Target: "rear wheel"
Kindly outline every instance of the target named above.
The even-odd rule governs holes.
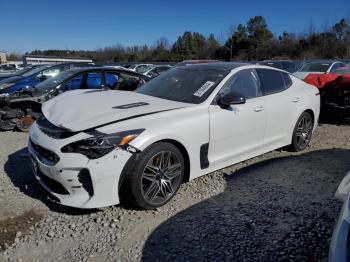
[[[309,144],[312,136],[313,127],[314,125],[314,121],[312,115],[308,112],[303,112],[303,113],[299,118],[295,126],[293,133],[292,142],[290,146],[291,151],[297,152],[300,151],[304,150]]]
[[[184,160],[182,155],[178,148],[169,143],[161,142],[153,145],[141,153],[131,172],[126,175],[126,180],[124,185],[128,190],[123,189],[126,198],[135,205],[144,209],[154,209],[165,204],[171,200],[178,190],[182,182],[184,174]]]

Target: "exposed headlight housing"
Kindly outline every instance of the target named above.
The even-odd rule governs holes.
[[[0,85],[0,89],[5,89],[10,87],[16,84],[14,83],[5,83]]]
[[[94,131],[96,132],[90,133],[95,136],[86,139],[71,143],[63,147],[61,150],[64,153],[77,153],[82,154],[91,159],[96,159],[101,157],[109,153],[117,147],[125,147],[140,134],[146,129],[135,129],[137,130],[132,130],[115,133],[111,134],[106,134]]]

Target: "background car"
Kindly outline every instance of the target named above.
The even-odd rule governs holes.
[[[154,65],[150,64],[135,64],[133,65],[129,65],[131,66],[127,67],[127,69],[138,73],[142,73],[142,72],[146,67],[147,69],[149,67]]]
[[[350,66],[346,66],[348,67],[340,67],[332,72],[335,74],[342,75],[350,75]]]
[[[290,73],[293,73],[299,69],[299,65],[296,62],[288,60],[266,60],[268,61],[263,61],[257,62],[257,64],[269,66],[280,69],[284,70]]]
[[[333,73],[329,74],[310,74],[303,80],[307,83],[315,86],[320,89],[321,105],[321,109],[320,120],[326,122],[341,123],[345,121],[350,117],[350,75],[344,74],[338,74]]]
[[[21,90],[35,87],[39,83],[53,76],[55,76],[61,72],[71,69],[71,68],[92,66],[90,63],[61,63],[63,64],[51,65],[46,65],[38,67],[19,76],[14,76],[0,81],[0,96],[5,96],[15,92],[21,91]]]
[[[340,67],[344,67],[346,65],[342,62],[334,61],[314,61],[310,62],[305,62],[303,66],[297,71],[292,74],[299,78],[303,79],[308,75],[312,73],[320,74],[325,73],[323,74],[331,73]]]
[[[218,60],[203,60],[197,59],[199,60],[185,60],[176,64],[175,67],[182,66],[190,65],[199,64],[210,63],[221,62]]]
[[[41,104],[46,101],[64,92],[79,89],[109,89],[133,91],[151,78],[126,70],[121,70],[110,68],[88,67],[86,68],[77,68],[65,71],[40,83],[34,88],[27,89],[11,94],[0,102],[0,131],[11,130],[15,128],[22,131],[27,131],[29,127],[41,114]]]
[[[151,80],[133,92],[110,91],[94,92],[79,90],[64,93],[44,103],[42,108],[43,116],[31,126],[28,146],[37,180],[60,204],[82,208],[93,208],[112,205],[125,201],[145,209],[154,209],[167,203],[176,193],[182,183],[214,171],[281,147],[288,146],[294,151],[300,151],[306,148],[316,127],[319,114],[320,101],[318,89],[283,71],[270,67],[237,63],[209,63],[176,67]],[[73,184],[79,187],[71,188]]]
[[[350,66],[350,59],[342,59],[341,62],[343,62],[346,66]]]
[[[23,68],[21,67],[17,64],[5,63],[7,64],[4,64],[0,65],[0,74],[5,73],[9,73],[17,71]]]
[[[144,68],[146,69],[141,71],[145,71],[142,73],[143,72],[139,72],[143,74],[145,75],[153,78],[160,75],[160,74],[165,72],[172,68],[171,66],[166,65],[163,65],[159,66],[152,66],[148,68]]]
[[[29,71],[39,67],[41,65],[33,65],[31,66],[27,66],[17,71],[11,73],[1,74],[0,75],[0,81],[5,80],[3,79],[9,78],[15,76],[21,76],[25,73],[29,72]]]

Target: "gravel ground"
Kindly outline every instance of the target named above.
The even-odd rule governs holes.
[[[318,127],[310,146],[306,151],[299,153],[291,153],[284,151],[275,151],[202,177],[183,185],[174,199],[168,205],[153,211],[144,211],[132,210],[117,206],[96,210],[79,210],[59,206],[48,201],[45,194],[32,175],[29,160],[25,150],[27,134],[9,132],[0,134],[0,261],[163,261],[168,260],[191,261],[205,260],[210,261],[245,261],[326,260],[332,230],[340,211],[341,203],[334,199],[334,193],[341,180],[350,168],[350,126],[323,125]]]

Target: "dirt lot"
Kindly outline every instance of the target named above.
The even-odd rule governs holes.
[[[184,184],[174,199],[167,205],[156,211],[140,211],[127,209],[118,206],[95,210],[79,210],[62,207],[48,202],[45,194],[33,177],[26,149],[27,133],[0,133],[0,261],[141,261],[162,261],[169,260],[192,261],[205,260],[212,261],[235,260],[241,261],[316,260],[326,260],[331,233],[339,213],[341,204],[333,198],[335,191],[341,180],[350,168],[350,126],[323,125],[318,127],[308,150],[297,154],[284,151],[275,151]]]

